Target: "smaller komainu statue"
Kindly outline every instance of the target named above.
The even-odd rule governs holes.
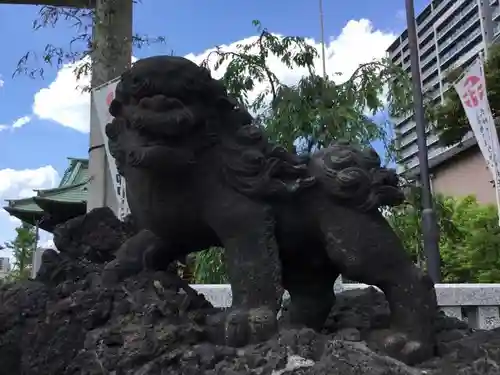
[[[284,287],[291,295],[290,323],[320,329],[334,302],[333,284],[339,273],[352,280],[377,286],[386,294],[392,314],[392,329],[383,336],[384,347],[392,355],[408,362],[418,361],[434,353],[433,320],[437,309],[434,285],[411,261],[398,238],[380,212],[380,207],[401,204],[403,197],[394,171],[381,167],[381,160],[373,149],[364,150],[339,142],[305,157],[300,157],[270,143],[261,128],[253,124],[251,115],[229,97],[223,84],[211,77],[209,71],[184,58],[171,56],[158,56],[140,60],[122,76],[109,111],[115,118],[106,128],[110,149],[119,171],[126,178],[128,202],[137,225],[142,229],[106,268],[106,280],[114,280],[142,267],[141,261],[157,267],[164,267],[177,258],[215,246],[224,246],[233,294],[233,307],[222,314],[220,339],[227,344],[240,345],[262,338],[275,327],[275,319]]]

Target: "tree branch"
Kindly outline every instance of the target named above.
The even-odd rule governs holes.
[[[96,0],[0,0],[0,4],[19,5],[39,5],[60,7],[71,8],[94,8],[96,4]]]
[[[273,97],[273,101],[276,100],[277,96],[277,92],[273,81],[273,78],[277,80],[278,83],[279,81],[275,75],[271,72],[267,66],[265,56],[265,47],[264,47],[262,42],[264,37],[270,35],[272,35],[267,32],[267,30],[263,30],[260,35],[258,41],[258,43],[260,51],[260,56],[262,60],[263,68],[268,78],[269,82],[271,86],[271,90]]]

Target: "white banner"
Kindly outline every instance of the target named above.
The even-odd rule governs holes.
[[[116,87],[119,81],[119,78],[108,82],[107,83],[92,90],[92,94],[93,100],[92,104],[96,111],[103,138],[108,163],[113,181],[114,189],[115,190],[118,204],[118,210],[117,215],[121,220],[130,213],[126,196],[126,191],[125,180],[118,173],[114,158],[110,155],[109,147],[105,130],[106,125],[114,119],[109,112],[109,106],[114,97]]]
[[[456,82],[454,86],[458,94],[475,137],[489,169],[492,174],[495,185],[497,204],[499,212],[499,226],[500,224],[500,199],[499,195],[500,183],[500,147],[496,127],[487,96],[487,91],[484,72],[484,65],[482,59],[478,58],[465,72],[461,79]]]

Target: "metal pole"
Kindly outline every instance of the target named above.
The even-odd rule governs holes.
[[[433,204],[430,182],[426,129],[426,123],[423,104],[423,96],[421,83],[417,33],[415,19],[414,4],[413,0],[406,0],[406,8],[408,39],[410,54],[411,68],[413,87],[414,110],[416,126],[421,187],[422,189],[421,199],[422,207],[422,231],[423,235],[424,251],[426,255],[427,271],[434,282],[437,283],[441,281],[439,245],[438,244],[439,236]]]
[[[319,0],[318,4],[319,8],[320,32],[320,40],[322,52],[322,72],[323,78],[326,82],[327,75],[326,70],[326,61],[325,42],[324,19],[323,0]],[[334,289],[335,293],[339,293],[343,291],[344,287],[343,286],[343,282],[342,275],[339,275],[337,279],[335,280],[334,285]]]
[[[321,36],[322,59],[323,78],[326,79],[326,63],[325,42],[324,21],[323,5],[323,1],[319,0],[319,8]]]

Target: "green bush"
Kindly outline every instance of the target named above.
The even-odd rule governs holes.
[[[497,208],[490,205],[480,205],[473,196],[464,198],[453,200],[453,221],[462,233],[461,241],[443,241],[441,248],[441,253],[443,261],[443,274],[445,282],[500,283],[500,231]]]
[[[436,196],[434,204],[440,232],[440,246],[442,277],[443,282],[452,283],[495,283],[500,282],[500,230],[497,211],[496,207],[489,205],[480,205],[473,196],[458,198]],[[391,210],[388,219],[417,264],[425,268],[421,230],[421,213],[418,189],[409,195],[407,204]]]
[[[200,252],[195,255],[195,265],[193,274],[195,283],[202,284],[223,284],[228,283],[227,271],[226,270],[224,258],[224,249],[222,248],[213,247],[204,251]]]

